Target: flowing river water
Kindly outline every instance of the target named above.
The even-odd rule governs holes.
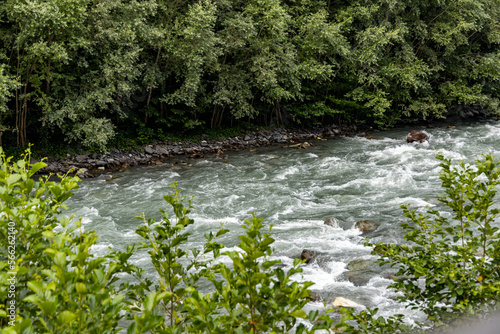
[[[422,313],[406,310],[394,300],[395,293],[385,288],[390,282],[390,271],[373,266],[359,277],[349,280],[346,274],[348,262],[358,259],[372,260],[371,249],[363,246],[363,236],[353,225],[359,220],[370,220],[381,225],[370,236],[372,241],[403,242],[400,225],[405,220],[399,205],[404,202],[414,207],[439,206],[436,196],[442,192],[439,177],[439,160],[434,158],[438,152],[455,159],[472,158],[483,152],[493,152],[500,156],[500,122],[491,121],[462,123],[451,129],[445,126],[426,129],[431,137],[430,142],[421,144],[407,144],[405,138],[410,129],[403,129],[374,133],[372,139],[360,137],[346,137],[312,142],[314,146],[301,150],[293,148],[267,147],[253,151],[227,152],[227,159],[217,159],[210,157],[171,164],[133,168],[115,175],[111,181],[107,175],[83,181],[68,204],[72,213],[81,218],[85,230],[95,230],[99,236],[99,243],[93,252],[104,254],[111,248],[124,249],[125,245],[141,241],[134,231],[140,222],[132,218],[145,212],[146,216],[160,218],[157,208],[167,208],[162,196],[171,192],[170,184],[176,182],[185,195],[193,196],[194,211],[189,215],[196,223],[189,228],[192,235],[188,247],[200,247],[204,240],[203,235],[210,231],[216,231],[224,221],[232,232],[221,239],[228,249],[236,249],[241,222],[251,216],[252,211],[266,223],[273,226],[275,257],[288,266],[305,248],[320,253],[315,260],[303,267],[303,275],[295,279],[315,282],[311,289],[318,292],[323,299],[329,302],[338,296],[345,297],[371,308],[378,307],[381,315],[404,313],[412,320],[422,320]],[[147,257],[139,254],[133,261],[149,271],[154,279],[153,269]],[[326,226],[324,220],[333,216],[341,222],[338,227]],[[313,303],[309,307],[320,307],[320,302]]]

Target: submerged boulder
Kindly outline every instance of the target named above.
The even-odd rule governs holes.
[[[351,261],[347,264],[346,268],[351,271],[356,271],[369,270],[371,269],[373,264],[374,264],[374,260],[361,259],[358,259]]]
[[[378,224],[368,220],[363,220],[365,221],[359,221],[355,224],[355,228],[358,228],[362,233],[374,231],[378,228]]]
[[[426,132],[417,130],[412,130],[407,136],[407,143],[419,142],[422,143],[429,140],[429,136]]]
[[[348,271],[344,272],[341,276],[342,279],[351,282],[354,286],[358,287],[367,285],[370,280],[374,277],[375,277],[375,273],[369,271],[365,271],[361,270],[362,271]]]
[[[301,254],[301,260],[305,260],[305,263],[309,263],[316,258],[317,254],[318,256],[317,252],[311,250],[305,249],[304,249]]]
[[[335,228],[339,228],[340,226],[340,222],[337,218],[333,217],[328,217],[324,222],[324,224]]]

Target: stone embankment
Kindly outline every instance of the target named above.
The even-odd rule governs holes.
[[[47,166],[40,171],[44,173],[64,174],[71,170],[79,172],[81,178],[92,177],[101,173],[113,171],[120,171],[132,166],[161,164],[177,156],[187,156],[191,158],[199,158],[211,156],[217,158],[222,158],[225,151],[261,147],[272,145],[293,146],[289,144],[350,134],[357,130],[355,126],[343,127],[333,125],[305,130],[277,129],[256,131],[240,136],[217,140],[209,139],[207,135],[202,135],[199,141],[170,142],[161,142],[138,149],[112,149],[110,153],[102,154],[93,153],[79,154],[56,160],[50,158],[46,160]],[[304,148],[308,145],[296,145],[297,148]]]

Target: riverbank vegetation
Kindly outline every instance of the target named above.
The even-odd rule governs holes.
[[[479,110],[498,115],[500,64],[500,8],[495,0],[387,1],[363,0],[349,1],[211,0],[187,1],[151,0],[5,0],[0,3],[0,147],[25,147],[30,141],[49,147],[55,142],[68,142],[86,149],[103,150],[115,140],[159,140],[231,126],[305,125],[332,123],[362,123],[372,126],[389,127],[397,123],[439,118],[455,113],[473,113]]]
[[[128,333],[287,333],[313,333],[319,329],[347,333],[400,333],[420,328],[410,328],[401,314],[386,318],[376,316],[377,310],[340,309],[340,315],[326,305],[323,313],[313,310],[306,313],[304,309],[309,300],[311,283],[297,281],[291,277],[302,272],[300,260],[296,259],[290,268],[282,267],[280,261],[271,260],[273,239],[271,229],[255,216],[241,224],[246,232],[239,236],[238,250],[226,251],[218,238],[229,231],[223,227],[205,234],[206,243],[198,249],[184,249],[189,237],[189,227],[196,223],[188,217],[191,210],[190,201],[173,185],[173,194],[164,196],[168,208],[161,209],[161,221],[138,215],[140,223],[136,231],[143,241],[120,251],[113,250],[101,257],[91,253],[99,237],[92,231],[83,231],[80,219],[60,215],[67,208],[64,203],[78,187],[79,177],[65,176],[56,182],[42,176],[36,182],[32,176],[45,165],[42,161],[31,165],[29,150],[22,160],[14,161],[1,152],[0,171],[0,321],[2,333],[116,333],[125,327]],[[485,318],[497,309],[500,287],[500,249],[498,221],[499,210],[494,201],[500,181],[500,161],[490,155],[484,155],[473,162],[465,161],[454,163],[449,159],[437,156],[442,162],[440,176],[445,193],[440,200],[450,211],[429,210],[428,214],[404,206],[404,213],[410,222],[404,224],[406,244],[368,244],[380,258],[380,264],[390,263],[400,269],[391,287],[400,293],[399,301],[424,311],[429,318],[422,328],[445,328],[459,324],[467,316]],[[154,281],[148,278],[153,276],[131,263],[131,258],[138,254],[149,257],[154,266]],[[202,282],[207,292],[198,290]],[[230,261],[219,261],[223,257]]]

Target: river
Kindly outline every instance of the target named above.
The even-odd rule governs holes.
[[[170,184],[176,182],[185,195],[192,196],[194,209],[190,216],[195,222],[191,229],[190,247],[200,247],[206,232],[216,230],[223,221],[232,232],[221,239],[228,249],[233,249],[237,243],[237,234],[242,232],[239,222],[250,217],[251,212],[265,219],[266,224],[273,225],[275,256],[288,266],[306,248],[322,254],[311,263],[303,266],[303,276],[295,279],[314,282],[313,289],[329,302],[336,296],[346,297],[371,308],[378,307],[382,315],[405,313],[411,320],[423,320],[419,312],[406,310],[394,300],[395,293],[385,288],[390,283],[387,272],[373,269],[369,276],[355,285],[345,277],[347,263],[357,259],[373,260],[370,249],[363,246],[363,236],[353,225],[359,220],[370,220],[381,225],[371,236],[371,241],[402,242],[402,234],[399,225],[405,220],[399,207],[403,202],[416,207],[434,206],[439,204],[435,197],[440,193],[439,162],[435,157],[438,152],[455,159],[472,158],[482,152],[490,151],[500,155],[500,123],[493,121],[455,124],[456,128],[438,127],[424,129],[431,137],[430,142],[421,144],[407,144],[405,138],[410,129],[375,132],[372,139],[357,136],[313,141],[313,146],[307,149],[272,147],[236,152],[228,151],[225,159],[205,158],[155,166],[132,168],[122,173],[116,173],[111,181],[107,175],[83,181],[72,199],[68,203],[70,211],[83,218],[83,225],[86,230],[95,230],[99,236],[99,244],[93,251],[102,255],[110,248],[123,249],[125,244],[141,241],[134,231],[140,221],[132,219],[144,211],[147,216],[159,218],[158,208],[166,208],[163,195],[171,192]],[[136,256],[133,262],[147,269],[152,268],[146,256]],[[339,227],[326,226],[324,220],[333,216],[341,222]],[[320,302],[311,303],[310,307],[320,307]]]

